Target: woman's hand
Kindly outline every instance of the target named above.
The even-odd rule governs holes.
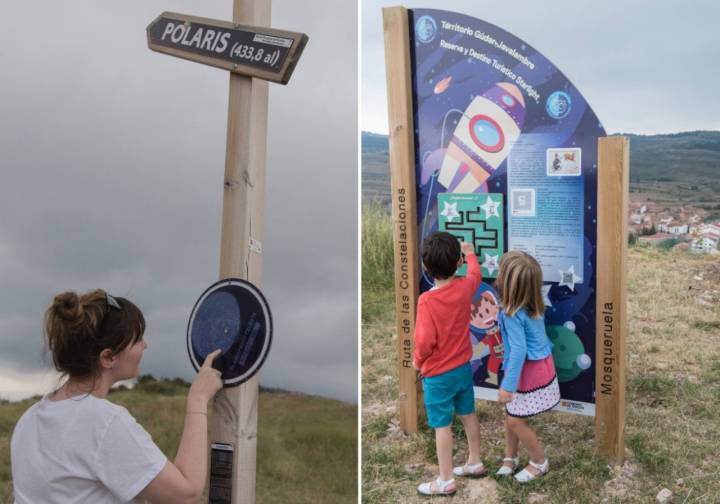
[[[504,389],[500,388],[499,390],[498,401],[503,404],[511,402],[513,398],[513,393],[510,392]]]
[[[220,372],[212,367],[213,361],[221,354],[221,349],[218,349],[208,354],[191,386],[188,396],[188,410],[192,407],[197,407],[204,411],[207,407],[208,401],[222,388],[223,384]]]

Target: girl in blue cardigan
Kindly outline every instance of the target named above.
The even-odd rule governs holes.
[[[530,458],[529,465],[514,476],[516,480],[523,483],[534,479],[546,473],[549,467],[548,461],[533,429],[528,425],[527,418],[551,409],[558,404],[560,397],[559,386],[552,356],[552,344],[546,334],[544,320],[544,306],[541,293],[542,273],[539,263],[531,256],[521,251],[509,251],[500,260],[497,284],[503,307],[498,320],[505,346],[503,365],[504,375],[499,392],[499,401],[505,404],[506,451],[502,466],[496,474],[500,476],[510,475],[519,464],[518,449],[520,441],[527,448]]]

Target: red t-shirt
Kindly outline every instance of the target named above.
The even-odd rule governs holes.
[[[434,376],[446,372],[470,361],[472,354],[472,347],[469,332],[472,299],[482,280],[482,274],[475,254],[467,254],[466,259],[468,268],[466,277],[455,277],[445,286],[427,291],[419,296],[414,337],[414,362],[424,377]]]

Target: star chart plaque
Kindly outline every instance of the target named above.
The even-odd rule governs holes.
[[[212,285],[200,296],[191,313],[187,331],[187,349],[192,364],[196,371],[201,367],[207,355],[217,349],[223,350],[213,363],[213,367],[221,371],[225,387],[236,386],[250,379],[261,367],[270,349],[272,337],[272,320],[268,303],[258,288],[251,283],[241,279],[231,278],[221,280]]]

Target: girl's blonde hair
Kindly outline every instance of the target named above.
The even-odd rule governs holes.
[[[542,271],[536,259],[523,251],[509,251],[500,258],[498,276],[496,280],[504,311],[507,315],[512,316],[522,308],[526,308],[530,316],[537,319],[543,316],[545,308],[543,301],[541,289],[542,285]]]

